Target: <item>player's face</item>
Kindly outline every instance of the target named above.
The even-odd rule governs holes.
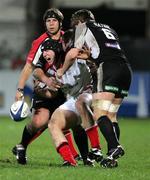
[[[55,52],[52,50],[44,50],[43,53],[44,60],[45,58],[49,64],[50,62],[50,64],[53,63],[53,62],[55,58]]]
[[[54,34],[57,32],[60,27],[59,22],[57,19],[53,18],[47,18],[46,21],[46,27],[49,33]]]

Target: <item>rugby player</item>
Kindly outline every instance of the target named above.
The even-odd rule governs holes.
[[[122,102],[124,98],[128,95],[128,91],[131,83],[132,74],[132,70],[123,50],[120,45],[118,36],[116,32],[112,28],[105,24],[101,24],[96,22],[94,16],[91,11],[84,9],[77,11],[72,15],[71,21],[72,25],[76,29],[75,38],[75,44],[77,44],[81,47],[86,46],[90,50],[90,54],[89,58],[97,64],[97,92],[93,94],[93,101],[92,105],[94,116],[101,131],[106,140],[108,148],[107,158],[102,161],[101,164],[104,167],[113,167],[117,166],[116,159],[117,159],[125,154],[123,147],[119,143],[120,130],[117,119],[117,113]]]
[[[33,112],[32,119],[30,123],[26,125],[23,131],[21,142],[15,146],[12,150],[13,154],[16,156],[18,163],[22,164],[26,164],[27,162],[26,151],[29,143],[30,143],[42,133],[47,127],[48,121],[52,112],[53,112],[56,107],[60,105],[64,100],[64,95],[60,92],[53,103],[50,99],[42,97],[42,96],[36,93],[36,86],[34,89],[33,101],[33,105],[32,108]],[[16,101],[22,99],[23,97],[23,92],[25,84],[29,77],[32,73],[36,64],[41,56],[43,51],[42,48],[45,48],[44,42],[49,39],[55,40],[55,44],[57,44],[61,47],[61,39],[64,32],[61,30],[63,18],[64,18],[62,13],[57,9],[53,8],[47,10],[46,11],[43,17],[44,23],[46,28],[46,32],[40,36],[40,37],[33,41],[32,47],[27,57],[26,63],[20,75],[18,86],[16,93],[15,98]],[[56,91],[58,87],[59,89],[59,84],[52,78],[48,78],[46,77],[44,81],[46,84],[50,86],[52,90]],[[73,145],[72,137],[70,132],[67,132],[66,137],[67,138],[74,157],[78,157],[78,154]],[[58,47],[59,51],[62,49]],[[59,52],[60,54],[64,52]],[[61,62],[58,63],[61,64]]]
[[[87,92],[91,92],[91,77],[88,68],[86,64],[83,60],[79,60],[75,62],[74,63],[71,69],[64,74],[63,78],[63,82],[62,89],[65,93],[67,98],[67,101],[54,112],[52,116],[49,124],[49,128],[57,150],[60,154],[62,157],[64,161],[64,165],[76,165],[75,159],[73,157],[70,151],[67,140],[66,139],[62,133],[64,129],[65,130],[66,130],[70,128],[75,129],[80,133],[81,133],[81,131],[78,125],[81,124],[80,116],[75,107],[75,103],[78,96],[78,95],[83,93],[84,91],[87,96]],[[79,149],[85,165],[93,165],[89,158],[88,157],[88,144],[86,143],[82,143],[86,140],[82,139],[80,140],[82,141],[78,147]],[[45,74],[46,73],[41,70],[43,70],[44,64],[42,66],[42,62],[37,63],[37,67],[34,72],[34,75],[40,79],[42,81],[43,78]],[[76,51],[75,53],[73,48],[70,53],[73,58],[76,58]],[[66,58],[69,57],[68,52]],[[83,76],[83,74],[85,75],[87,76]],[[46,71],[49,72],[50,74],[50,71]]]

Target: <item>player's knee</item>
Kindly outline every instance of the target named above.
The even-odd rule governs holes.
[[[40,117],[39,118],[35,118],[32,122],[32,126],[37,129],[41,128],[43,125],[43,123]]]
[[[111,105],[108,111],[110,112],[108,113],[117,114],[118,110],[119,110],[120,104],[111,104]]]
[[[111,101],[107,100],[102,100],[96,99],[98,100],[94,100],[92,103],[93,110],[94,109],[98,109],[102,111],[109,111],[109,109],[111,105]]]
[[[51,133],[54,129],[55,129],[56,125],[53,121],[49,121],[48,126],[48,127]]]

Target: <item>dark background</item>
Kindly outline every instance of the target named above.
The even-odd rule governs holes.
[[[120,38],[120,41],[123,48],[130,62],[133,69],[133,70],[138,71],[150,71],[150,41],[146,34],[147,28],[146,20],[147,18],[147,14],[146,10],[131,10],[125,9],[121,10],[115,9],[111,9],[104,5],[96,8],[92,8],[90,9],[93,13],[94,14],[97,21],[101,23],[104,23],[109,25],[116,30]],[[40,0],[36,5],[37,12],[36,21],[36,31],[37,33],[32,37],[33,39],[37,37],[45,31],[43,21],[43,15],[47,7],[51,7],[52,5],[52,1],[45,0],[41,4]],[[63,29],[65,30],[69,28],[70,26],[70,20],[69,20],[72,14],[73,13],[77,10],[79,10],[79,8],[62,8],[60,7],[61,12],[63,13],[65,18],[63,24]]]

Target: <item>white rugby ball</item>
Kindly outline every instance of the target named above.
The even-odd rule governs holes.
[[[11,118],[15,121],[21,121],[25,119],[29,114],[29,109],[28,105],[25,101],[21,100],[19,101],[17,101],[12,104],[10,110],[10,114]]]

